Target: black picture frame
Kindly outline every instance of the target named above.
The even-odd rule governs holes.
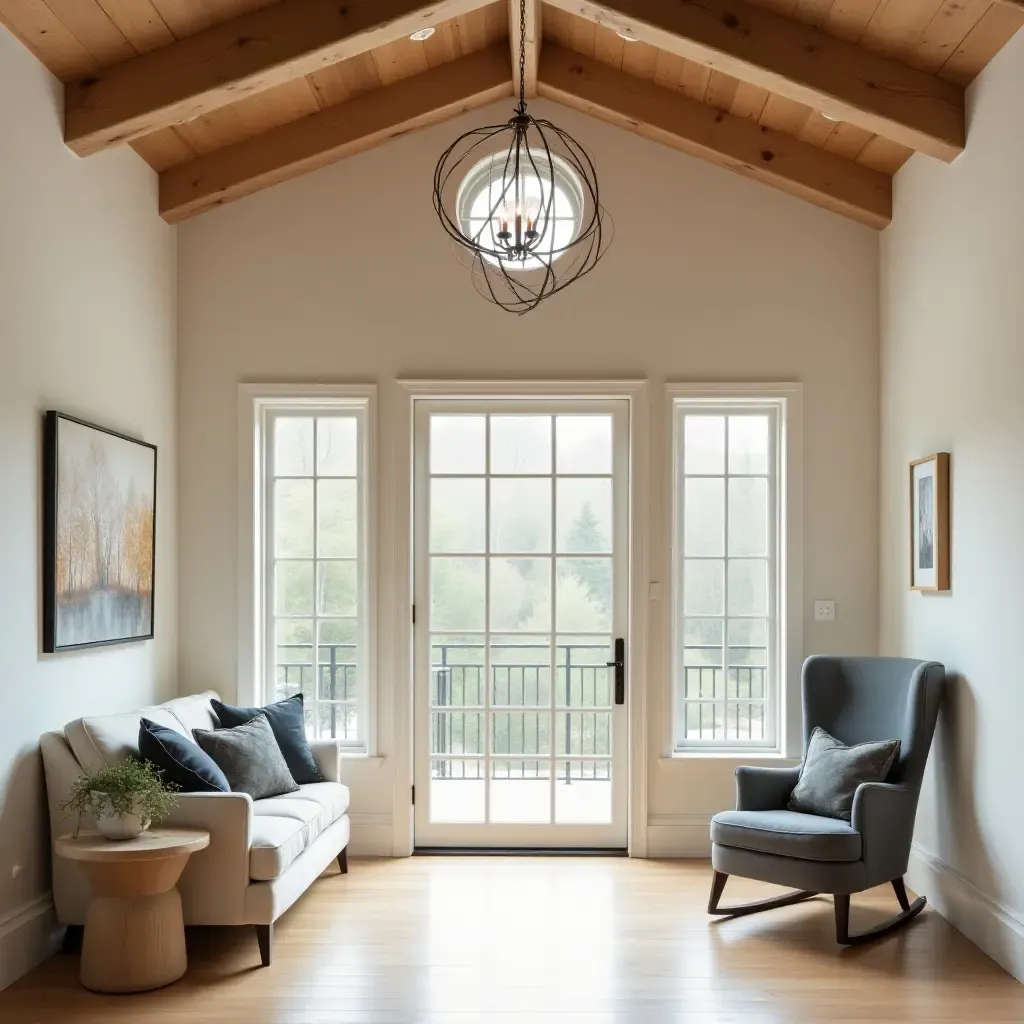
[[[43,587],[43,653],[54,653],[145,641],[154,638],[157,469],[157,447],[142,440],[51,409],[45,413],[43,440]],[[94,477],[85,481],[93,510],[93,524],[84,523],[80,515],[75,534],[88,551],[87,557],[71,556],[71,528],[61,533],[62,500],[71,506],[66,487],[62,495],[61,439],[63,433],[69,453],[89,435],[83,432],[96,432],[97,438],[88,445]],[[135,490],[136,475],[133,471],[127,492],[109,470],[104,460],[108,452],[132,459],[151,457],[151,468],[146,465],[138,476],[143,485],[149,484],[149,492]],[[68,584],[73,576],[70,565],[92,571],[94,578],[87,589],[67,591],[76,596],[62,599],[60,572],[65,572]],[[101,536],[100,501],[110,499],[110,487],[119,488],[104,508],[114,507],[115,512],[105,511],[107,536]],[[111,628],[121,619],[121,631],[97,624],[97,610]],[[137,622],[137,631],[127,629],[126,620]],[[111,586],[108,574],[113,566],[116,586]],[[121,448],[118,442],[126,443],[134,448]],[[69,551],[61,551],[61,544],[68,544]],[[136,446],[147,454],[133,452]],[[111,525],[111,516],[121,518]]]

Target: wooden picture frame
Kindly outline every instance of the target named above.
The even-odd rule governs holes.
[[[950,589],[950,528],[949,453],[939,452],[911,462],[909,467],[910,507],[910,589],[925,592],[946,591]]]
[[[52,410],[45,413],[43,463],[43,652],[51,653],[152,639],[154,635],[154,608],[157,447],[109,429]]]

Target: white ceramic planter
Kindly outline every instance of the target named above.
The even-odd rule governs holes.
[[[150,825],[150,821],[133,812],[118,814],[113,811],[107,795],[96,791],[91,791],[95,806],[103,808],[95,813],[96,828],[107,838],[114,840],[125,840],[134,839],[148,829]]]

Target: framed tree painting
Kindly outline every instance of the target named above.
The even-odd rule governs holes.
[[[911,589],[923,591],[942,591],[950,589],[949,470],[949,453],[936,453],[910,463],[910,491]]]
[[[50,410],[44,424],[43,649],[48,653],[153,638],[154,599],[156,476],[156,446]]]

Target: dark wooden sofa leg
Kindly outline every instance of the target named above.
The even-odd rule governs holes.
[[[777,897],[729,907],[720,907],[719,903],[729,875],[715,870],[708,907],[708,914],[723,916],[741,916],[791,905],[818,895],[816,891],[793,891]]]
[[[81,951],[84,931],[84,926],[74,925],[69,925],[66,929],[62,942],[61,949],[61,954],[74,954]]]
[[[338,854],[337,861],[341,874],[348,874],[348,867],[347,846]]]
[[[903,878],[899,877],[890,881],[901,907],[900,913],[861,933],[849,934],[850,895],[834,895],[836,934],[837,942],[842,945],[854,945],[875,939],[909,923],[923,910],[927,900],[922,896],[910,904],[906,891]]]
[[[273,940],[274,924],[267,925],[256,925],[255,929],[260,952],[262,966],[267,967],[271,965],[273,954]]]

